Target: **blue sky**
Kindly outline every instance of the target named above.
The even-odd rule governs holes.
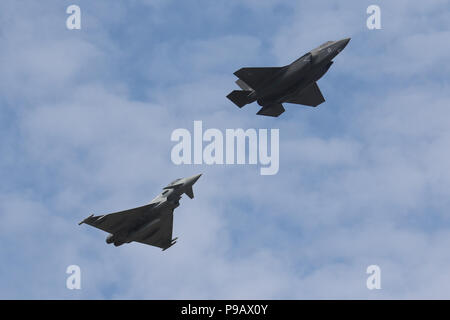
[[[450,8],[449,1],[300,1],[244,0],[212,1],[136,0],[119,2],[103,1],[6,1],[0,3],[0,109],[0,262],[0,298],[39,299],[140,299],[343,298],[449,298],[450,284],[450,196],[449,66]],[[316,109],[290,105],[280,118],[258,117],[255,103],[240,110],[224,97],[235,88],[233,72],[243,66],[276,66],[287,64],[323,42],[347,37],[353,38],[326,75],[318,82],[327,101]],[[170,160],[170,133],[177,128],[193,129],[193,120],[202,120],[204,128],[278,128],[280,132],[280,170],[276,176],[260,176],[256,166],[175,166]],[[169,181],[201,172],[205,173],[195,186],[196,199],[184,199],[175,213],[174,234],[180,241],[168,251],[132,243],[118,248],[106,245],[104,232],[76,224],[91,213],[105,213],[139,206],[149,202]],[[65,28],[66,8],[75,3],[82,9],[82,30],[70,31]],[[66,289],[66,267],[73,264],[81,266],[82,290]],[[382,289],[369,291],[366,287],[367,265],[380,265]],[[373,3],[381,7],[382,30],[368,30],[366,8]]]

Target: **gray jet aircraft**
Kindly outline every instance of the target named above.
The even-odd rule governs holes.
[[[111,234],[106,239],[106,243],[112,243],[117,246],[134,241],[153,246],[160,247],[164,251],[176,243],[177,238],[172,239],[173,223],[173,210],[178,207],[182,194],[185,194],[192,199],[194,197],[192,185],[200,178],[201,174],[199,174],[188,178],[178,179],[163,188],[163,192],[160,194],[147,205],[140,207],[119,212],[96,216],[92,215],[80,222],[79,225],[84,223],[100,229]]]
[[[344,49],[350,40],[350,38],[346,38],[338,41],[329,41],[314,49],[288,65],[281,67],[241,68],[233,74],[239,78],[235,83],[243,90],[234,90],[226,97],[240,108],[256,101],[262,107],[257,114],[261,115],[277,117],[285,111],[282,102],[305,105],[315,107],[325,101],[323,96],[316,82],[325,74],[333,63],[332,59]]]

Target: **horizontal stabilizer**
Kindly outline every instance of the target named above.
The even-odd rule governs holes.
[[[263,115],[268,116],[277,117],[282,114],[285,110],[282,104],[269,104],[271,105],[267,105],[260,109],[257,114],[259,115]]]
[[[230,100],[239,107],[241,108],[247,104],[248,102],[249,104],[249,94],[253,91],[239,90],[235,90],[228,94],[227,97]]]

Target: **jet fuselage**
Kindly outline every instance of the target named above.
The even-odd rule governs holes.
[[[281,103],[287,101],[289,97],[294,96],[314,82],[320,79],[328,70],[332,64],[332,60],[338,53],[342,51],[349,41],[349,38],[337,41],[330,41],[314,49],[310,52],[301,57],[289,65],[285,66],[270,79],[266,81],[262,87],[255,91],[250,95],[251,101],[256,101],[259,105],[263,106],[275,103]]]
[[[150,202],[151,207],[147,211],[143,212],[140,219],[135,228],[126,228],[108,236],[106,239],[107,244],[114,243],[115,246],[119,246],[125,243],[129,243],[133,241],[140,241],[144,239],[150,242],[159,238],[160,222],[167,218],[163,216],[172,211],[180,205],[179,201],[181,198],[182,194],[187,193],[189,197],[191,197],[193,184],[198,180],[201,175],[197,175],[192,177],[183,179],[178,179],[166,186],[162,192]]]

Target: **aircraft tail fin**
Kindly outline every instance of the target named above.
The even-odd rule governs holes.
[[[246,90],[235,90],[228,94],[227,97],[230,100],[239,107],[241,108],[250,102],[249,95],[252,91]]]
[[[239,79],[235,82],[242,90],[251,91],[253,90],[249,85],[242,80],[240,79]]]

